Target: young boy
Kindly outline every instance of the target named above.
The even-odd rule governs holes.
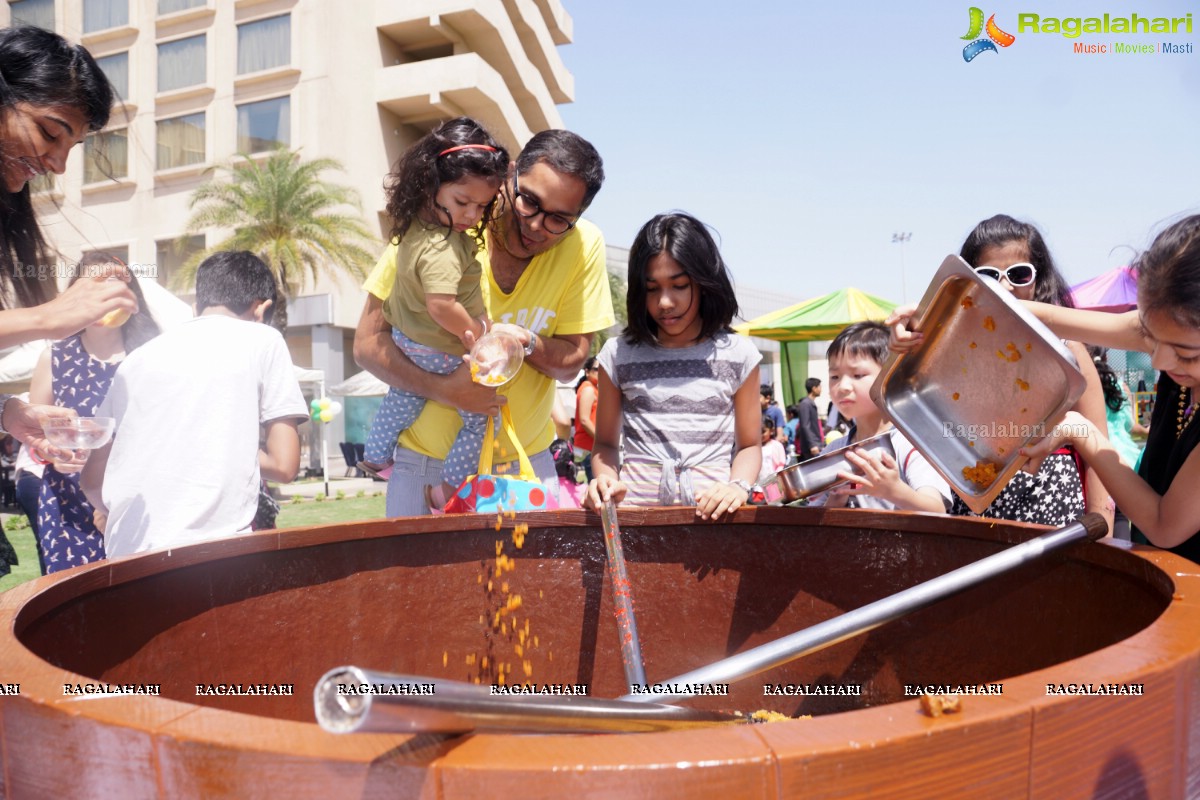
[[[281,482],[293,481],[299,465],[298,425],[308,414],[283,337],[268,324],[277,289],[268,267],[251,252],[217,252],[200,265],[196,278],[197,317],[169,330],[130,354],[121,364],[96,415],[117,418],[114,441],[93,453],[83,471],[81,485],[94,507],[108,558],[247,533],[256,511],[260,477]],[[260,425],[266,430],[265,450],[259,450]]]
[[[945,514],[953,499],[949,485],[899,431],[892,430],[892,440],[897,459],[870,453],[849,452],[846,459],[856,468],[856,474],[841,473],[854,482],[832,490],[823,497],[825,506],[852,506],[862,508],[913,510]],[[893,429],[868,394],[888,354],[889,329],[880,322],[860,322],[848,326],[832,342],[827,352],[830,392],[841,418],[854,420],[848,433],[824,448],[831,451]]]

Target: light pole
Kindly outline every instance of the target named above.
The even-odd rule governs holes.
[[[912,236],[911,232],[903,232],[899,233],[894,233],[892,239],[893,244],[900,244],[901,248],[901,268],[902,290],[902,304],[907,304],[907,299],[904,248],[905,243],[909,241]]]

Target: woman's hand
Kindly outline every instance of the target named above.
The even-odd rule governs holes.
[[[728,483],[716,483],[696,495],[697,513],[702,519],[719,519],[724,513],[731,513],[749,501],[749,493],[739,486]]]
[[[61,459],[66,463],[74,459],[73,451],[52,446],[45,436],[43,428],[45,421],[52,419],[75,419],[78,415],[73,409],[50,405],[32,405],[14,397],[8,400],[1,411],[0,426],[16,439],[30,448],[32,452],[40,452],[44,461],[57,461]]]
[[[595,477],[589,484],[584,502],[584,506],[599,511],[604,502],[611,498],[617,505],[623,500],[627,493],[627,486],[614,477],[606,474]]]
[[[1047,436],[1020,449],[1021,454],[1026,456],[1030,459],[1021,469],[1027,473],[1036,474],[1046,456],[1065,445],[1074,445],[1078,449],[1079,440],[1088,438],[1095,429],[1087,418],[1078,412],[1070,410],[1062,420],[1052,427]]]
[[[923,340],[923,332],[909,330],[917,305],[906,305],[895,308],[884,323],[890,328],[889,347],[891,351],[902,353],[907,352],[919,346]]]
[[[122,311],[133,314],[138,312],[138,304],[136,298],[128,286],[130,275],[125,266],[109,263],[99,275],[81,278],[56,298],[45,305],[50,338],[65,338],[100,321],[113,312]]]

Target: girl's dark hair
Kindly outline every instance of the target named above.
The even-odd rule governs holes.
[[[865,356],[882,365],[888,356],[889,329],[884,323],[873,321],[862,321],[847,326],[832,341],[827,351],[827,361],[844,355],[857,356]]]
[[[777,428],[775,421],[771,417],[767,415],[762,415],[762,427],[766,428],[773,433]]]
[[[385,181],[385,188],[388,198],[386,210],[392,221],[390,238],[397,243],[423,211],[433,210],[436,194],[443,183],[453,183],[470,176],[482,178],[500,186],[506,178],[509,165],[509,154],[477,121],[466,117],[458,117],[444,123],[420,139],[402,155]],[[494,208],[494,199],[485,209],[476,234],[477,242],[482,245],[482,233],[490,219]],[[444,151],[464,145],[483,145],[449,152]]]
[[[1142,314],[1163,313],[1183,327],[1200,327],[1200,215],[1192,215],[1175,223],[1160,233],[1136,263],[1137,275],[1138,307]]]
[[[1034,294],[1034,301],[1074,308],[1068,284],[1056,267],[1041,233],[1034,225],[1019,221],[1008,215],[1000,214],[980,222],[968,235],[960,251],[960,256],[972,267],[989,266],[979,263],[980,252],[987,247],[1000,247],[1012,242],[1017,242],[1023,245],[1028,253],[1029,262],[1037,269]]]
[[[649,344],[657,341],[658,326],[647,310],[647,278],[650,260],[661,254],[667,254],[678,264],[691,281],[695,290],[691,302],[699,302],[700,332],[696,341],[702,341],[722,332],[731,332],[731,322],[739,310],[729,271],[711,234],[703,223],[686,213],[675,212],[655,216],[642,227],[631,246],[628,265],[627,312],[628,323],[623,332],[624,339],[633,344]]]
[[[1119,411],[1125,402],[1125,396],[1116,373],[1108,363],[1106,358],[1107,350],[1101,347],[1087,344],[1086,348],[1091,357],[1100,379],[1105,398],[1106,405],[1114,412]]]
[[[128,286],[136,298],[138,305],[138,313],[131,316],[121,328],[126,355],[159,335],[161,330],[148,309],[143,292],[136,276],[131,272]],[[120,258],[101,251],[95,251],[84,254],[74,274],[67,285],[72,285],[81,278],[93,275],[98,267],[113,263],[124,265]]]
[[[598,363],[598,358],[595,356],[589,356],[585,361],[582,366],[583,373],[575,386],[576,392],[588,379],[587,372],[597,367]]]
[[[71,44],[55,33],[31,26],[0,29],[0,117],[9,117],[18,102],[42,107],[61,106],[79,109],[88,121],[89,130],[98,131],[107,123],[115,94],[109,81],[90,54],[81,46]],[[31,191],[28,184],[15,194],[0,188],[0,297],[12,293],[19,305],[27,307],[39,305],[53,298],[57,291],[56,276],[49,249],[38,226],[31,202]],[[0,140],[0,159],[6,158],[5,143]]]

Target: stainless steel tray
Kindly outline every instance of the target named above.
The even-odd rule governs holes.
[[[814,457],[803,462],[789,466],[775,473],[765,484],[774,486],[783,502],[790,502],[828,490],[847,482],[838,476],[838,472],[855,472],[855,467],[846,460],[845,454],[853,449],[881,454],[886,453],[895,459],[896,455],[890,431]],[[774,498],[776,494],[768,491],[768,498]]]
[[[893,423],[936,468],[975,513],[983,512],[1026,461],[1018,452],[1027,443],[1041,439],[1082,394],[1086,383],[1071,352],[1054,334],[996,282],[977,275],[959,256],[946,257],[917,307],[912,328],[924,332],[925,339],[919,349],[889,356],[871,390],[871,397]],[[985,486],[968,479],[963,470],[992,463],[997,477]]]

